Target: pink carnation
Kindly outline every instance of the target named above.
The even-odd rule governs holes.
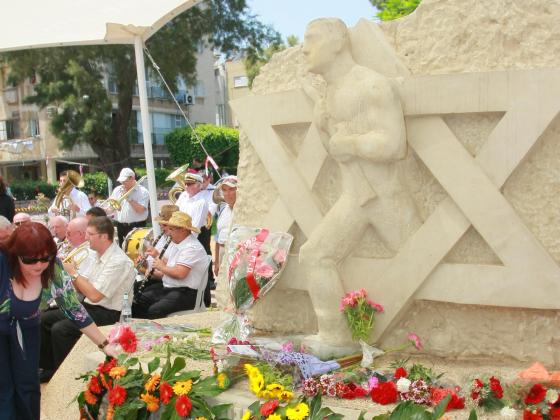
[[[257,276],[265,278],[271,278],[274,274],[274,270],[271,265],[265,264],[261,264],[263,265],[258,266],[255,272]]]
[[[410,340],[414,346],[418,351],[421,351],[423,347],[421,340],[417,334],[410,332],[407,336],[408,340]]]

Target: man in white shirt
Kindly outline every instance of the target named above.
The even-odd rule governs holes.
[[[132,189],[134,190],[128,195],[126,199],[121,202],[121,209],[117,211],[114,219],[116,224],[118,236],[118,241],[121,246],[126,235],[132,230],[137,227],[144,227],[148,216],[149,200],[149,194],[148,190],[136,182],[134,170],[124,167],[121,171],[117,180],[121,185],[114,189],[110,198],[117,199]]]
[[[70,219],[80,216],[85,216],[86,211],[91,207],[86,194],[76,188],[82,186],[80,174],[75,171],[70,170],[61,172],[59,176],[59,188],[62,188],[69,178],[73,186],[73,187],[63,201],[61,208],[57,208],[53,202],[48,210],[49,217],[51,217],[62,214]]]
[[[186,213],[191,217],[193,226],[198,230],[207,224],[208,204],[204,197],[197,194],[201,191],[203,180],[201,176],[195,173],[187,173],[185,176],[185,191],[181,193],[176,203],[180,211]]]
[[[229,236],[229,232],[231,228],[231,223],[233,216],[233,209],[236,201],[237,181],[237,176],[228,176],[218,181],[216,199],[222,199],[226,205],[224,206],[219,214],[217,222],[217,229],[215,237],[214,270],[215,276],[218,276],[221,261],[223,257],[226,242]]]
[[[192,225],[191,217],[183,212],[175,212],[167,222],[159,222],[167,225],[172,242],[166,254],[167,258],[155,258],[152,264],[155,269],[161,276],[162,280],[159,285],[153,285],[142,293],[142,299],[138,302],[133,304],[132,309],[133,317],[152,319],[162,318],[171,313],[195,308],[197,292],[207,277],[208,257],[203,247],[192,234],[192,232],[198,233],[198,229]]]
[[[91,317],[98,326],[111,325],[119,320],[122,306],[123,295],[132,286],[133,276],[133,263],[119,247],[113,241],[114,228],[110,220],[106,217],[98,217],[89,221],[86,232],[86,238],[89,242],[91,249],[97,253],[96,257],[86,271],[80,272],[71,262],[63,264],[65,271],[70,275],[73,284],[77,291],[85,296],[83,305]],[[47,311],[41,314],[41,366],[53,366],[55,371],[81,336],[81,331],[59,310],[54,311]]]

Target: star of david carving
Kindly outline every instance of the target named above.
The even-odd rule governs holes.
[[[386,313],[377,319],[374,339],[378,339],[400,319],[414,298],[463,304],[549,309],[560,309],[560,268],[526,226],[500,191],[506,180],[528,153],[560,110],[560,70],[531,70],[407,77],[400,86],[409,145],[447,192],[448,197],[442,201],[392,259],[347,258],[341,270],[346,290],[363,287],[385,306]],[[313,104],[300,89],[276,94],[246,97],[232,102],[232,106],[242,127],[276,187],[280,195],[269,211],[264,224],[272,228],[286,231],[296,222],[307,238],[324,217],[313,198],[312,189],[327,155],[313,121]],[[459,113],[480,113],[503,112],[503,116],[475,157],[471,156],[445,123],[441,115]],[[472,224],[499,258],[504,265],[449,264],[442,262],[444,258]],[[275,126],[308,124],[309,128],[295,159],[285,147]],[[367,284],[357,273],[365,270],[370,274]],[[253,109],[258,109],[267,118],[253,118]],[[304,289],[306,285],[293,283],[289,287]],[[525,118],[529,110],[532,118]]]

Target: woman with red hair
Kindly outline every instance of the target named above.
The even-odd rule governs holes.
[[[80,303],[70,282],[64,282],[62,263],[55,258],[57,250],[55,243],[48,229],[40,223],[32,222],[19,226],[5,243],[0,246],[0,373],[0,417],[7,419],[40,419],[39,355],[40,351],[40,310],[48,308],[50,302],[54,300],[65,314],[70,319],[101,349],[108,353],[115,354],[114,347],[106,347],[108,342]]]

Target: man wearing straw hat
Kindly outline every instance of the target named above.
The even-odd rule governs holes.
[[[168,221],[160,221],[161,226],[166,224],[171,241],[165,258],[155,258],[152,263],[153,268],[163,276],[160,284],[155,284],[143,292],[139,301],[132,306],[132,317],[152,319],[162,318],[171,313],[194,308],[196,301],[197,291],[206,275],[207,264],[208,258],[204,249],[200,243],[192,233],[199,233],[200,231],[197,227],[193,226],[191,217],[184,212],[176,211]]]

